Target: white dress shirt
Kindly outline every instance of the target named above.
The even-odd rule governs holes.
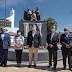
[[[68,37],[69,33],[65,36]]]
[[[34,32],[33,30],[32,33],[33,38],[34,38],[36,31]]]
[[[54,32],[52,32],[51,35],[51,43],[54,35]]]

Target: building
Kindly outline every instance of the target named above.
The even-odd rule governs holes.
[[[12,10],[10,12],[10,17],[7,17],[6,20],[9,20],[11,23],[11,27],[15,28],[14,27],[14,21],[15,15],[15,11],[12,7]]]
[[[13,46],[14,42],[13,44],[14,40],[14,36],[18,34],[15,34],[18,32],[16,31],[20,29],[15,27],[14,28],[14,23],[15,15],[15,11],[12,7],[12,10],[10,12],[10,16],[6,18],[6,20],[4,19],[0,19],[0,31],[1,33],[1,28],[2,26],[6,27],[6,32],[10,34],[11,39],[11,43]]]
[[[7,27],[11,27],[11,22],[8,20],[0,19],[0,27],[4,26]]]

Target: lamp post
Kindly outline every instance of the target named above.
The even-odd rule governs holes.
[[[6,21],[6,0],[5,1],[5,23]]]

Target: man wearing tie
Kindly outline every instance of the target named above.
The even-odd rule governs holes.
[[[34,50],[34,67],[36,67],[36,65],[38,54],[38,48],[40,47],[41,43],[41,39],[40,32],[35,29],[37,28],[36,25],[33,25],[32,28],[32,32],[31,30],[28,34],[27,40],[27,44],[29,48],[29,66],[30,68],[32,64],[32,60],[33,52]]]
[[[59,41],[59,34],[54,31],[56,31],[56,27],[54,26],[52,26],[51,31],[47,36],[48,49],[49,53],[49,66],[48,67],[52,66],[52,54],[53,56],[54,66],[54,70],[56,70],[57,60],[57,44]]]
[[[5,29],[6,31],[5,27],[2,27],[2,32],[0,34],[0,50],[1,54],[0,52],[1,65],[0,65],[1,67],[4,63],[4,67],[6,67],[7,62],[8,50],[10,47],[11,42],[10,39],[10,35],[7,33],[5,33]]]
[[[64,68],[62,69],[66,69],[66,59],[68,55],[68,60],[69,68],[71,71],[70,62],[71,53],[72,45],[72,34],[69,33],[69,29],[66,27],[65,29],[64,27],[64,32],[61,36],[60,41],[62,45],[62,49],[61,47],[63,58],[63,64]]]

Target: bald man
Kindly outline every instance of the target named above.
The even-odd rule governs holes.
[[[61,47],[63,58],[63,64],[64,68],[62,69],[66,69],[66,59],[68,55],[68,59],[69,69],[71,69],[70,64],[71,51],[72,47],[71,48],[72,44],[72,36],[69,32],[69,30],[66,26],[66,28],[64,28],[64,32],[61,36],[60,41],[62,45],[62,49]]]

